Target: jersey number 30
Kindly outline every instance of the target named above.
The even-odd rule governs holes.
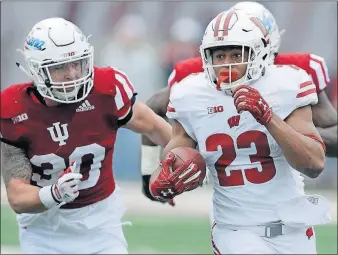
[[[218,177],[220,186],[239,186],[245,184],[243,174],[245,175],[247,181],[251,183],[258,184],[264,183],[269,181],[276,175],[276,169],[273,160],[270,156],[270,149],[267,137],[265,133],[258,131],[247,131],[238,136],[237,141],[237,148],[240,149],[251,148],[251,143],[255,143],[257,152],[253,155],[249,155],[251,163],[260,163],[262,168],[260,172],[257,167],[242,169],[232,169],[227,176],[226,169],[236,159],[236,151],[234,141],[232,137],[226,134],[215,134],[208,137],[206,141],[206,151],[217,151],[220,145],[222,149],[222,154],[216,162],[215,167]]]
[[[78,147],[73,151],[69,157],[69,162],[76,161],[77,168],[75,172],[81,172],[83,175],[82,181],[79,184],[79,189],[86,189],[95,186],[99,179],[100,173],[101,163],[105,156],[105,148],[98,144],[94,143],[89,145]],[[36,182],[39,187],[50,185],[56,182],[59,176],[66,168],[66,164],[65,159],[53,153],[49,154],[43,155],[37,155],[33,156],[30,160],[32,164],[42,169],[44,173],[33,173],[32,177],[32,181]]]

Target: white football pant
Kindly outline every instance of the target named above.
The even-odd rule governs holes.
[[[295,229],[285,234],[277,236],[271,238],[263,237],[257,232],[262,232],[262,230],[258,231],[249,227],[246,230],[244,226],[242,229],[231,228],[233,229],[215,224],[212,230],[212,242],[211,242],[214,254],[316,254],[316,240],[313,228],[301,228]]]
[[[19,233],[21,253],[26,254],[123,254],[127,254],[127,243],[124,236],[122,226],[121,219],[125,211],[125,208],[117,187],[113,194],[107,198],[91,205],[76,209],[59,209],[52,211],[50,210],[41,214],[34,214],[28,215],[22,214],[17,217],[19,225]]]

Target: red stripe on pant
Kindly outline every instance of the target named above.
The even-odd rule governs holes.
[[[213,249],[214,254],[217,255],[221,255],[221,253],[217,247],[213,240],[213,237],[212,232],[215,226],[216,226],[216,222],[214,222],[212,226],[211,233],[211,242]]]

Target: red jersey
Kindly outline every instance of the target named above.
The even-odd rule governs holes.
[[[29,84],[12,85],[1,92],[1,110],[0,119],[2,140],[24,149],[31,163],[33,171],[30,184],[41,187],[51,185],[55,183],[62,172],[68,167],[70,162],[76,161],[83,178],[79,184],[80,194],[73,202],[66,204],[61,208],[79,208],[102,200],[109,196],[115,189],[115,184],[112,169],[112,164],[114,148],[118,126],[118,121],[128,115],[133,103],[134,88],[123,72],[110,68],[94,68],[94,86],[87,98],[80,102],[71,104],[63,104],[57,107],[47,107],[38,102],[32,93],[33,85]]]
[[[307,53],[296,53],[292,54],[281,54],[276,56],[274,64],[279,65],[294,65],[299,67],[306,71],[311,77],[313,81],[316,86],[317,93],[321,92],[327,86],[330,81],[326,64],[324,59],[320,57],[313,54]],[[169,78],[168,83],[169,89],[174,85],[179,82],[190,74],[195,73],[203,72],[203,66],[201,56],[196,58],[190,58],[177,63],[175,66],[173,71]]]

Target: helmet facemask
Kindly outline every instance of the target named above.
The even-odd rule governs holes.
[[[231,95],[234,88],[240,85],[249,84],[254,81],[260,78],[264,74],[265,68],[265,64],[258,61],[261,50],[259,46],[254,48],[250,46],[242,45],[233,45],[229,44],[224,46],[214,47],[207,48],[203,50],[204,54],[204,67],[207,75],[209,79],[216,87],[216,89],[224,92],[227,94]],[[232,63],[220,64],[214,64],[212,54],[217,50],[224,50],[228,51],[234,48],[240,49],[241,54],[241,58],[239,60]],[[239,73],[238,71],[239,67],[245,65],[246,69],[244,73],[243,72]],[[220,67],[225,68],[219,72],[218,77],[216,74],[215,69]],[[268,56],[266,53],[264,59],[265,60]],[[202,54],[202,48],[201,51]]]
[[[269,34],[261,21],[257,18],[241,10],[230,10],[219,14],[210,22],[205,31],[200,49],[204,70],[210,84],[218,90],[230,95],[234,89],[240,85],[248,85],[257,80],[265,73],[265,68],[268,64],[271,47]],[[217,50],[221,51],[219,60],[216,52],[216,62],[213,62],[213,57],[212,53]],[[217,74],[219,77],[216,76],[215,68],[217,68]],[[220,68],[223,73],[218,73]]]
[[[23,51],[19,50],[23,55],[28,68],[28,71],[17,63],[20,69],[22,70],[32,79],[37,90],[42,97],[61,103],[73,103],[78,102],[87,97],[93,87],[94,69],[93,62],[94,50],[88,41],[89,37],[86,37],[78,27],[72,23],[61,18],[50,18],[41,21],[34,26],[28,36],[25,42]]]
[[[88,95],[93,85],[93,48],[91,51],[87,53],[60,60],[45,60],[41,62],[32,60],[28,61],[29,69],[33,75],[34,83],[39,93],[44,97],[62,103],[72,103],[80,101]],[[67,69],[70,64],[75,74],[75,79],[63,78],[68,76]]]

